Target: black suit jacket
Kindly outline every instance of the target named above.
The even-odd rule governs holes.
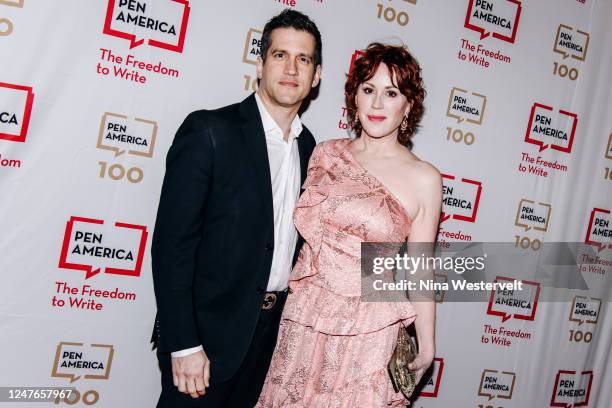
[[[240,103],[214,110],[201,110],[189,114],[178,130],[167,156],[166,169],[153,237],[152,250],[153,279],[158,311],[152,340],[161,352],[171,352],[202,345],[211,361],[211,377],[215,382],[229,379],[238,369],[249,347],[259,314],[270,271],[274,244],[274,225],[271,180],[264,129],[253,93]],[[302,184],[306,176],[308,161],[316,143],[311,133],[304,127],[298,139]],[[300,236],[294,257],[294,264],[303,241]]]

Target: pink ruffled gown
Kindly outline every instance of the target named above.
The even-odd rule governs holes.
[[[310,160],[304,192],[298,201],[294,214],[295,225],[306,241],[300,253],[289,283],[291,291],[284,309],[277,342],[271,365],[257,407],[261,408],[334,407],[352,408],[405,407],[406,401],[402,394],[394,392],[386,367],[395,346],[398,331],[402,322],[408,326],[416,317],[415,308],[408,302],[361,302],[360,242],[404,242],[410,231],[410,220],[400,202],[374,177],[357,162],[348,149],[351,138],[324,141],[316,147]]]

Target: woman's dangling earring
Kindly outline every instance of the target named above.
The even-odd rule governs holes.
[[[401,121],[400,129],[402,133],[406,132],[408,125],[408,119],[406,115],[405,115],[402,122]]]

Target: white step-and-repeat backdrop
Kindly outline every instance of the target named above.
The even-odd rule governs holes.
[[[311,15],[319,26],[324,40],[323,76],[320,92],[302,117],[319,141],[347,136],[342,87],[353,55],[372,41],[404,42],[421,63],[428,94],[422,128],[414,140],[414,153],[437,166],[444,175],[444,211],[438,240],[512,242],[532,252],[543,241],[586,242],[598,255],[576,268],[590,286],[609,290],[612,259],[612,2],[606,0],[271,0],[0,0],[0,386],[74,386],[79,393],[47,404],[107,407],[153,407],[160,389],[156,359],[148,344],[155,312],[150,263],[150,246],[167,150],[182,119],[192,110],[217,107],[241,100],[256,88],[254,63],[264,22],[287,6]],[[482,303],[438,303],[437,355],[433,375],[414,405],[418,407],[612,407],[612,336],[609,297],[594,297],[590,291],[575,290],[569,302],[543,302],[504,312]]]

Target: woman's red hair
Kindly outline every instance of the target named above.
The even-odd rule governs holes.
[[[359,138],[362,130],[361,124],[356,119],[357,108],[355,98],[360,85],[374,76],[380,64],[384,63],[392,74],[392,81],[402,94],[406,96],[411,107],[407,120],[408,125],[405,131],[398,129],[398,141],[410,149],[412,145],[411,138],[416,131],[424,110],[423,101],[426,94],[421,76],[421,70],[417,61],[408,51],[405,46],[395,46],[378,43],[372,43],[366,49],[361,56],[354,61],[351,71],[348,75],[345,85],[345,92],[348,120],[349,124]]]

